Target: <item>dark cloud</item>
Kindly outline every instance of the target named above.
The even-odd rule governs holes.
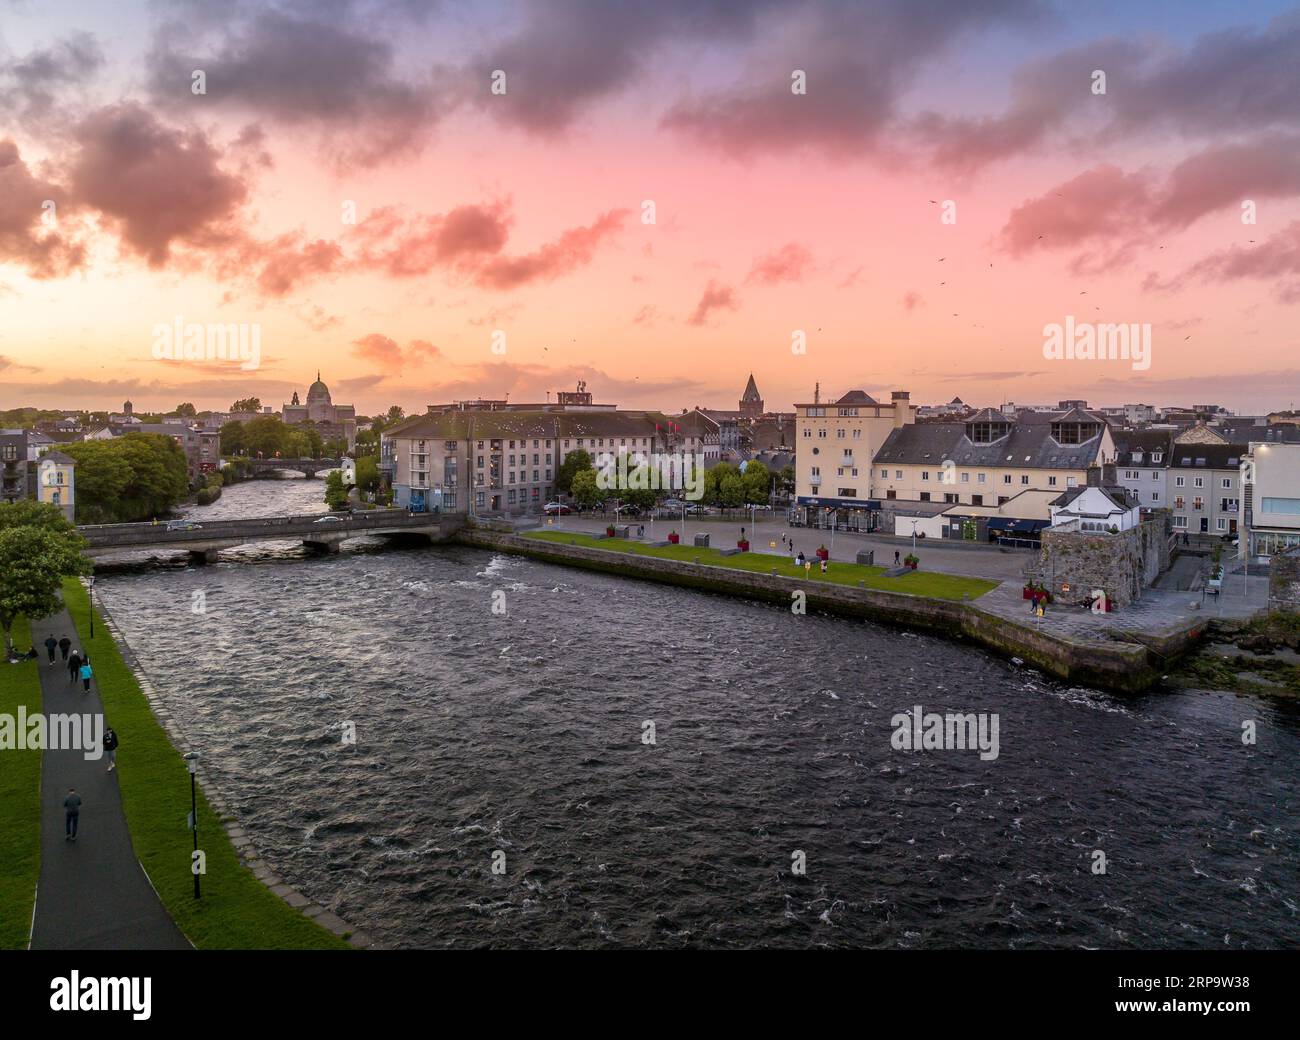
[[[781,8],[780,20],[766,40],[762,57],[752,63],[754,71],[739,85],[677,103],[665,114],[662,124],[736,156],[810,146],[835,155],[857,154],[880,147],[880,137],[897,119],[897,101],[927,60],[936,57],[965,33],[998,25],[1035,23],[1046,11],[1036,0],[939,0],[902,4],[873,0],[834,1]],[[806,72],[806,94],[792,93],[792,71]]]
[[[230,240],[235,233],[226,226],[249,194],[243,181],[220,170],[220,154],[200,130],[167,127],[139,105],[126,103],[97,110],[75,127],[78,149],[70,165],[70,184],[76,200],[99,210],[116,226],[126,249],[144,257],[152,267],[163,266],[176,242],[210,247]]]
[[[566,128],[586,106],[622,90],[642,75],[662,45],[687,39],[698,42],[743,40],[750,36],[757,15],[777,0],[738,4],[730,0],[623,0],[617,3],[592,3],[587,0],[531,0],[524,4],[524,24],[518,32],[472,59],[465,73],[472,84],[466,96],[503,121],[537,133],[550,134]],[[506,73],[507,92],[503,95],[490,94],[491,76],[497,69]]]
[[[47,132],[68,88],[78,86],[90,80],[104,64],[104,56],[95,38],[89,33],[77,32],[45,49],[33,51],[22,57],[0,65],[0,120],[16,121],[30,127],[38,123]]]
[[[151,96],[158,104],[194,115],[205,110],[235,110],[288,126],[310,127],[322,131],[322,142],[337,163],[369,166],[397,156],[417,152],[442,111],[433,82],[409,83],[395,74],[393,47],[387,38],[369,32],[348,16],[354,5],[339,4],[334,10],[314,8],[311,13],[261,10],[226,32],[218,45],[206,44],[207,33],[194,34],[180,21],[169,22],[157,33],[149,60]],[[193,71],[202,70],[206,76],[206,94],[197,96],[190,91]]]

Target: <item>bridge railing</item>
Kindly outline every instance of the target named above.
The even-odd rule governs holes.
[[[268,529],[280,529],[286,535],[394,527],[422,527],[439,520],[439,514],[425,513],[412,514],[402,509],[365,510],[351,515],[331,513],[217,520],[203,522],[187,528],[169,528],[166,524],[142,523],[85,526],[78,529],[92,546],[118,544],[177,543],[268,534]],[[338,516],[335,522],[321,523],[321,516]]]

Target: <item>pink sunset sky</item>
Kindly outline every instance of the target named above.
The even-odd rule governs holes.
[[[919,401],[1206,403],[1252,412],[1300,402],[1300,8],[1268,2],[1054,4],[1032,0],[873,2],[421,2],[403,1],[57,3],[0,0],[0,406],[170,409],[183,400],[215,409],[252,394],[275,406],[322,374],[336,399],[365,413],[480,395],[533,401],[585,379],[598,400],[634,407],[734,406],[751,371],[771,409],[851,389],[907,389]],[[1151,324],[1152,365],[1141,372],[1125,361],[1047,361],[1044,325],[1074,321]],[[153,327],[183,321],[261,326],[261,364],[155,359]],[[806,74],[806,93],[791,91],[794,71]],[[794,332],[806,334],[806,353],[791,352]]]

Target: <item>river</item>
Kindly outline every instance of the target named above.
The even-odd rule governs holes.
[[[299,544],[251,546],[210,567],[129,566],[102,572],[96,587],[244,828],[278,875],[387,945],[575,947],[1283,947],[1300,943],[1300,835],[1296,834],[1300,709],[1295,702],[1192,691],[1127,698],[1069,687],[970,647],[936,637],[588,573],[463,547],[385,550],[358,539],[337,556],[303,560]],[[976,751],[900,751],[891,747],[891,717],[920,703],[926,711],[998,714],[999,757],[985,762]],[[322,509],[320,480],[234,485],[211,508],[228,516]],[[1256,724],[1257,744],[1241,742],[1246,720]],[[180,778],[178,813],[189,798]],[[190,612],[198,592],[206,613]]]

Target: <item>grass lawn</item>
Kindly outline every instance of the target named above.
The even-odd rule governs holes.
[[[701,564],[769,574],[774,568],[781,577],[805,578],[804,571],[796,567],[788,556],[749,552],[724,557],[719,550],[688,545],[652,546],[626,539],[603,539],[575,532],[539,531],[527,533],[528,538],[617,552],[691,562],[698,558]],[[868,589],[905,593],[938,599],[959,600],[965,595],[974,600],[997,586],[997,582],[971,577],[949,575],[921,569],[897,578],[884,577],[885,568],[831,560],[827,573],[823,575],[815,561],[809,580],[855,586],[862,580]]]
[[[0,770],[0,857],[0,950],[25,949],[28,942],[34,898],[40,863],[40,750],[3,750],[3,766]],[[20,705],[25,706],[29,716],[41,711],[41,695],[38,671],[39,661],[27,661],[13,666],[0,660],[0,712],[16,717]],[[14,623],[12,633],[15,648],[24,651],[31,645],[29,625],[25,618],[19,617]]]
[[[201,900],[194,900],[190,860],[193,838],[187,827],[190,798],[187,766],[154,715],[130,668],[124,663],[97,611],[95,641],[88,641],[89,596],[79,582],[71,578],[64,583],[64,598],[85,646],[91,647],[94,669],[109,724],[122,736],[117,775],[134,849],[178,927],[200,949],[351,948],[344,942],[296,911],[271,892],[239,861],[232,844],[200,789],[198,799],[200,845],[207,857]]]

